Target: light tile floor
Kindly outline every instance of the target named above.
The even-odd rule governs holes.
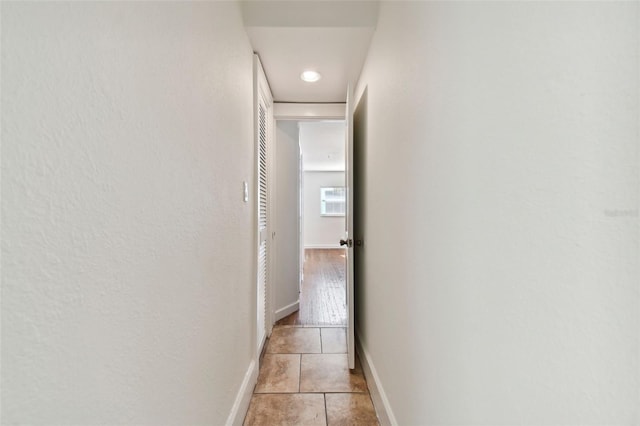
[[[321,425],[336,426],[341,425],[360,426],[379,425],[359,361],[356,357],[356,369],[349,371],[346,350],[346,334],[344,328],[332,328],[276,326],[273,330],[261,364],[258,381],[244,422],[244,426],[270,425]]]

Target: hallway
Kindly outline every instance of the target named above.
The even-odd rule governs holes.
[[[262,358],[258,381],[245,420],[245,425],[377,425],[378,421],[360,363],[356,358],[356,368],[351,372],[348,367],[346,338],[345,269],[344,249],[305,249],[304,279],[300,295],[300,310],[280,320],[273,329]]]
[[[374,424],[372,402],[380,425],[640,425],[640,60],[640,1],[275,1],[187,1],[181,2],[0,2],[0,102],[2,202],[0,282],[0,425],[111,425]],[[299,287],[303,247],[334,248],[342,238],[348,254],[346,314],[340,314],[340,286],[314,289],[334,299],[309,310]],[[349,161],[345,180],[320,183],[319,176],[341,174],[335,149],[321,156],[302,155],[306,123],[344,121]],[[311,217],[328,224],[344,209],[346,233],[321,230],[316,242],[298,238]],[[357,343],[359,362],[354,370],[345,368],[344,333],[351,368]],[[310,193],[278,190],[313,183]],[[316,271],[336,283],[343,271]],[[313,200],[312,217],[299,207],[303,200]],[[335,195],[345,186],[344,208]]]

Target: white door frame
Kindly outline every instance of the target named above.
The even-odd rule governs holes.
[[[294,103],[287,103],[275,102],[273,105],[273,115],[275,120],[296,120],[300,121],[309,120],[345,120],[345,103],[318,103],[314,104]]]
[[[310,104],[302,103],[292,103],[274,102],[273,113],[274,120],[311,121],[340,120],[345,120],[345,103],[314,103]],[[303,272],[304,258],[303,224],[304,218],[301,210],[299,229],[300,247],[300,266],[298,288],[301,289],[301,284],[304,276]],[[302,190],[303,185],[302,154],[302,150],[301,153],[299,174],[300,172],[300,209],[302,210],[303,197]]]
[[[341,120],[345,120],[345,103],[297,103],[275,102],[273,108],[273,113],[274,121],[280,120],[303,121],[314,121]],[[301,284],[304,277],[303,271],[304,261],[304,249],[303,232],[304,220],[303,213],[301,210],[300,215],[299,233],[300,243],[300,266],[298,287],[301,291]],[[300,209],[303,210],[303,196],[302,192],[304,171],[302,169],[302,151],[300,150],[301,154],[300,163],[300,189]]]
[[[346,103],[312,104],[288,103],[281,103],[275,102],[273,109],[274,120],[316,121],[346,120]],[[346,306],[348,318],[347,330],[353,330],[353,293],[348,289],[349,283],[345,276],[346,281],[345,284],[347,292],[347,306]],[[299,279],[301,280],[303,276],[302,272],[304,261],[304,243],[300,240],[301,261]],[[353,357],[354,351],[353,338],[350,341],[350,368],[353,368]],[[345,184],[347,178],[346,165],[345,163]],[[301,217],[300,227],[305,219]],[[300,173],[303,174],[301,163],[300,168]],[[300,229],[300,238],[302,238],[302,229]],[[347,148],[348,141],[345,141],[345,148]],[[299,185],[303,185],[302,178]]]

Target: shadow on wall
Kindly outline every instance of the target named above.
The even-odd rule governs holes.
[[[365,240],[366,218],[366,213],[364,209],[367,191],[366,182],[366,169],[367,129],[367,112],[368,90],[366,87],[354,111],[354,172],[353,176],[354,182],[354,232],[355,240],[361,240],[363,245],[356,245],[354,253],[354,277],[355,317],[355,326],[356,330],[360,329],[358,325],[364,316],[363,310],[365,305],[361,302],[366,296],[366,289],[364,284],[366,279],[364,266],[366,249]]]

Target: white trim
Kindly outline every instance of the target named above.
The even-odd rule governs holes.
[[[342,247],[338,244],[310,244],[304,246],[304,249],[339,249]]]
[[[270,99],[270,106],[268,109],[269,146],[268,151],[268,172],[269,176],[268,187],[268,213],[269,217],[268,228],[269,233],[268,238],[269,249],[268,254],[268,262],[267,301],[265,323],[266,321],[266,337],[271,336],[272,330],[275,323],[275,295],[276,291],[275,284],[276,279],[277,253],[275,240],[276,236],[277,203],[276,202],[277,175],[276,170],[276,122],[273,116],[273,96],[268,81],[258,57],[258,61],[262,70],[261,74],[266,84]]]
[[[329,119],[344,120],[345,108],[345,103],[312,104],[296,103],[282,103],[274,102],[273,113],[275,119],[286,120],[318,120]]]
[[[315,173],[324,172],[340,172],[344,173],[345,171],[345,169],[304,169],[303,172]]]
[[[278,321],[283,318],[299,310],[299,300],[297,300],[297,301],[275,311],[275,321]]]
[[[254,65],[256,68],[256,72],[255,77],[257,80],[257,89],[261,92],[264,98],[267,108],[271,108],[274,104],[271,89],[259,57],[257,54],[254,54]]]
[[[259,345],[258,346],[258,351],[256,351],[260,354],[262,354],[263,349],[269,335],[271,335],[266,330],[265,333],[261,340]]]
[[[373,403],[381,426],[396,426],[398,425],[383,387],[369,353],[365,348],[360,338],[360,333],[356,332],[356,342],[357,350],[370,393],[371,398]]]
[[[241,426],[243,423],[248,410],[254,387],[257,382],[258,372],[255,360],[252,359],[236,397],[230,413],[225,424],[227,426]]]

